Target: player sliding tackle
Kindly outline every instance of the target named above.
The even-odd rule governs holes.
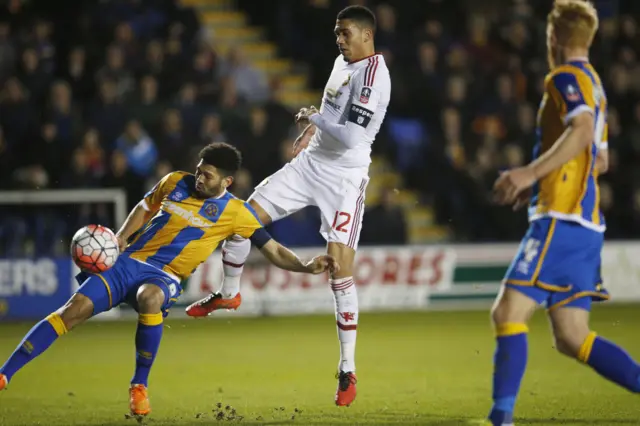
[[[302,109],[297,116],[297,121],[310,123],[293,147],[296,158],[258,186],[248,201],[264,224],[276,221],[308,206],[318,206],[321,212],[322,220],[321,234],[328,242],[328,253],[336,258],[341,267],[341,271],[332,273],[330,284],[335,300],[336,317],[341,350],[335,403],[341,406],[348,405],[356,398],[355,354],[356,332],[358,321],[358,302],[352,268],[361,229],[370,160],[371,146],[385,116],[390,96],[390,76],[383,57],[374,51],[375,16],[368,8],[351,6],[338,13],[334,31],[340,54],[336,59],[323,96],[320,113],[314,108]],[[237,309],[241,301],[239,286],[243,265],[249,253],[250,243],[241,237],[223,243],[223,258],[224,280],[221,290],[189,307],[186,312],[192,316],[205,316],[217,309]]]
[[[620,347],[598,335],[589,329],[589,314],[592,301],[608,299],[608,295],[601,285],[600,269],[605,223],[599,208],[598,176],[607,170],[607,129],[606,122],[607,100],[599,77],[588,60],[588,52],[598,25],[597,13],[592,4],[579,0],[557,0],[548,16],[547,33],[548,54],[551,71],[545,79],[545,92],[538,115],[538,140],[534,150],[535,160],[527,166],[510,170],[500,176],[494,187],[498,203],[522,207],[531,195],[529,211],[530,227],[506,275],[503,287],[492,310],[497,340],[493,381],[493,405],[486,424],[498,426],[512,425],[514,408],[527,361],[527,323],[538,304],[546,304],[558,351],[589,366],[602,376],[633,392],[640,393],[640,366]]]
[[[173,172],[162,179],[132,211],[117,235],[122,253],[112,268],[103,273],[86,277],[80,288],[65,305],[35,325],[0,370],[0,390],[5,389],[16,372],[47,349],[59,337],[96,314],[107,311],[124,302],[130,304],[140,315],[135,339],[136,353],[136,366],[130,389],[130,410],[133,415],[146,415],[151,411],[147,391],[148,377],[161,341],[164,318],[181,293],[180,283],[211,255],[221,241],[234,234],[250,239],[271,263],[288,271],[318,274],[328,270],[335,275],[340,269],[331,255],[319,256],[305,263],[293,253],[272,239],[266,231],[251,206],[226,191],[241,163],[240,153],[232,146],[225,144],[210,144],[202,150],[195,175],[184,172]],[[139,230],[138,234],[128,246],[126,241]]]

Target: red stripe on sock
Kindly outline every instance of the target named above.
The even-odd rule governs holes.
[[[337,284],[332,284],[331,287],[333,291],[343,290],[352,286],[353,286],[354,282],[353,280],[346,281],[348,282]]]
[[[222,261],[224,265],[225,265],[237,268],[242,268],[244,265],[244,263],[240,264],[233,263],[225,260],[223,259]]]
[[[352,331],[357,330],[357,325],[345,325],[337,321],[336,323],[338,328],[344,331]]]

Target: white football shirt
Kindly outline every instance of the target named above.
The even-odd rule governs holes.
[[[391,87],[390,75],[382,54],[377,54],[355,62],[346,62],[341,54],[336,60],[333,69],[325,88],[319,113],[309,117],[310,121],[318,127],[306,151],[311,157],[337,165],[349,167],[367,167],[371,161],[371,146],[384,120],[389,102]]]

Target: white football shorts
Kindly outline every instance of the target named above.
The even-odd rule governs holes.
[[[369,180],[367,168],[342,167],[315,160],[307,152],[303,151],[289,163],[259,184],[249,199],[253,199],[268,213],[272,220],[276,221],[309,206],[317,206],[321,213],[322,224],[320,230],[321,235],[329,242],[341,243],[357,250],[362,224],[366,188]]]

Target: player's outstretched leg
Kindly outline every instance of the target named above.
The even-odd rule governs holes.
[[[16,372],[45,351],[61,336],[65,334],[74,327],[91,317],[94,307],[92,301],[87,297],[81,294],[75,294],[65,305],[36,324],[26,335],[13,353],[0,369],[0,390],[5,389]]]
[[[130,388],[130,410],[133,415],[144,416],[150,413],[151,409],[147,391],[149,374],[159,348],[163,331],[163,315],[161,310],[165,300],[165,293],[157,286],[153,284],[144,284],[138,290],[136,297],[139,315],[138,324],[135,338],[136,354],[136,365]]]
[[[588,326],[589,318],[589,311],[576,307],[563,307],[550,310],[549,314],[552,324],[557,348],[559,352],[576,359],[592,368],[603,377],[635,393],[640,393],[640,365],[632,359],[630,355],[620,347],[614,343],[596,335]]]
[[[341,267],[340,276],[331,277],[330,283],[335,302],[335,310],[337,330],[340,346],[340,358],[337,375],[338,385],[335,397],[335,403],[339,406],[349,406],[356,398],[355,351],[356,346],[357,328],[359,313],[357,292],[354,279],[352,275],[352,268],[355,251],[349,247],[339,243],[329,243],[328,253],[334,256]]]
[[[213,311],[221,309],[236,309],[241,305],[240,282],[245,262],[250,252],[251,246],[250,241],[239,236],[235,236],[224,242],[222,248],[222,259],[224,275],[223,283],[220,291],[213,293],[189,306],[186,311],[189,316],[196,317],[201,317],[209,315]]]
[[[493,390],[493,405],[488,418],[493,426],[507,426],[513,424],[513,415],[516,401],[527,364],[528,348],[527,336],[528,332],[527,322],[537,305],[534,300],[511,288],[503,288],[492,310],[492,320],[495,328],[497,345],[494,357]]]

